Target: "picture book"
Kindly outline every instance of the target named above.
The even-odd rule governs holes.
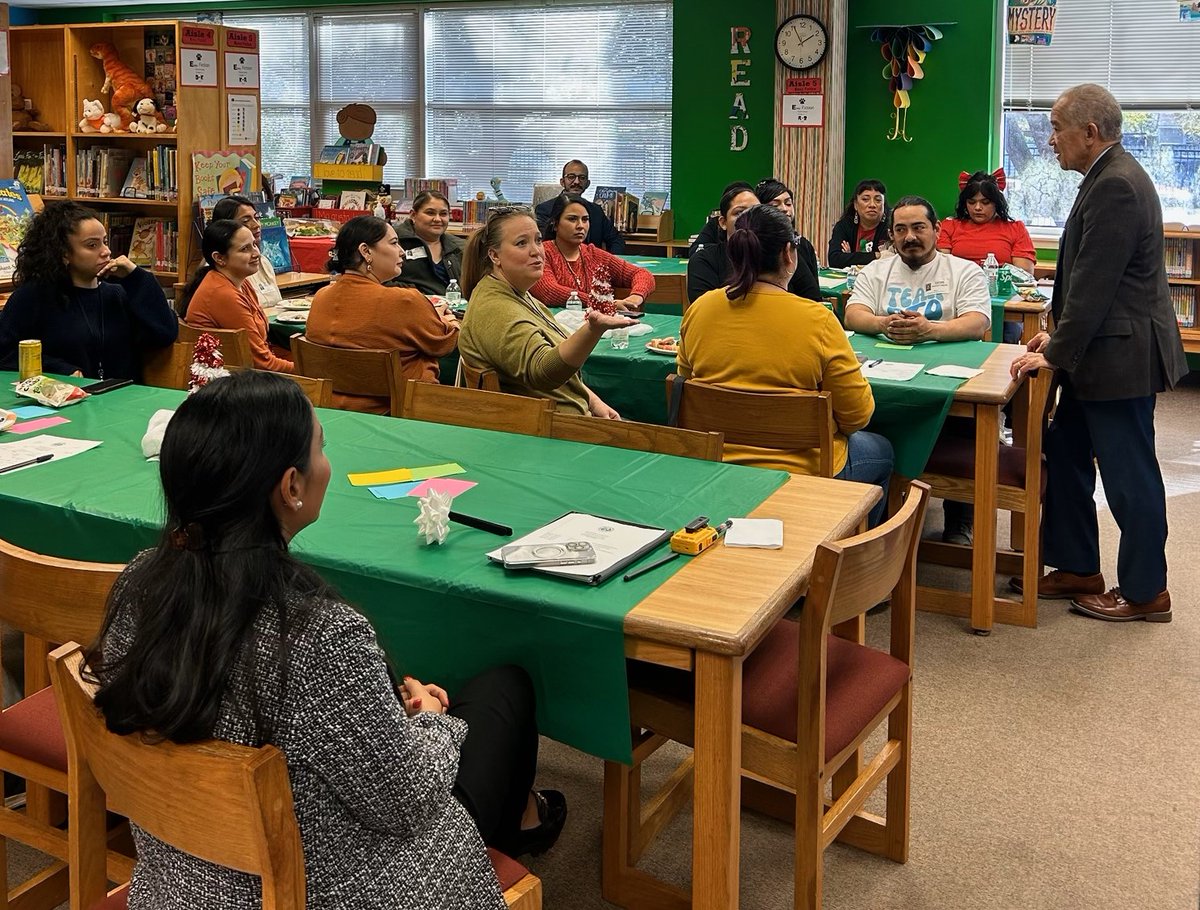
[[[126,175],[119,195],[124,198],[150,198],[151,194],[148,175],[148,159],[140,156],[132,161]]]
[[[13,168],[16,179],[20,181],[26,192],[40,194],[44,192],[45,186],[45,157],[43,149],[15,149],[13,155]]]
[[[11,279],[15,266],[17,249],[22,241],[34,213],[28,198],[20,182],[16,180],[0,180],[0,245],[6,261],[0,264],[0,279]]]
[[[318,160],[321,163],[345,164],[347,161],[348,148],[346,146],[332,145],[328,145],[323,147]]]
[[[365,190],[346,190],[341,193],[338,207],[342,209],[363,210],[367,209],[366,200],[367,194]]]
[[[152,269],[155,261],[157,225],[160,219],[141,217],[134,222],[128,258],[137,265]]]
[[[640,214],[655,215],[661,215],[667,208],[669,193],[665,191],[647,191],[642,194],[640,209]]]
[[[192,153],[193,173],[193,193],[198,196],[209,194],[244,194],[257,184],[257,160],[255,155],[226,151],[200,151]]]
[[[268,259],[277,274],[294,270],[291,258],[286,230],[282,220],[272,211],[270,215],[260,217],[262,228],[260,247],[261,254]]]
[[[601,208],[607,218],[615,224],[618,219],[618,201],[625,193],[625,187],[600,186],[596,188],[593,201]]]

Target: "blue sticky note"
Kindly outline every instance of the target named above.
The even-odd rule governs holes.
[[[30,405],[11,409],[20,419],[27,419],[44,416],[53,415],[57,413],[54,409],[47,408],[41,406]]]
[[[368,488],[375,497],[380,499],[389,500],[405,497],[410,491],[425,481],[411,481],[399,483],[377,486],[373,486]]]

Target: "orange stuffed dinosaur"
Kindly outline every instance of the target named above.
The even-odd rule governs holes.
[[[102,62],[106,77],[100,92],[112,92],[110,109],[120,117],[120,130],[128,130],[130,124],[137,116],[133,109],[137,102],[144,97],[153,97],[153,91],[143,78],[120,60],[114,46],[107,42],[100,42],[91,46],[89,54]]]

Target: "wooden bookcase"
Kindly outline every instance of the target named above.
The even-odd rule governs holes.
[[[259,95],[258,87],[225,88],[225,55],[228,33],[252,34],[257,44],[257,33],[215,25],[165,20],[119,23],[19,26],[9,30],[12,78],[36,104],[40,118],[55,131],[13,133],[14,149],[61,143],[65,146],[67,197],[43,196],[46,203],[65,197],[101,211],[173,218],[178,225],[178,269],[152,272],[166,285],[185,281],[199,258],[199,239],[195,233],[196,199],[192,191],[192,152],[231,149],[256,156],[256,180],[262,180],[261,135],[255,145],[231,147],[228,142],[228,92]],[[119,133],[86,133],[79,130],[83,99],[102,98],[106,110],[111,110],[111,95],[99,92],[105,78],[102,62],[90,56],[89,47],[98,42],[113,43],[122,62],[141,75],[145,58],[146,29],[174,30],[176,132],[149,134]],[[177,200],[80,197],[76,183],[76,153],[82,149],[104,146],[129,149],[140,155],[160,144],[177,149]],[[183,30],[211,29],[212,45],[202,49],[216,54],[216,86],[190,85],[181,76],[181,58],[191,41],[185,41]],[[254,132],[261,133],[260,121]]]
[[[1190,354],[1200,354],[1200,230],[1168,230],[1164,231],[1166,243],[1166,263],[1168,270],[1168,283],[1180,325],[1185,351]]]

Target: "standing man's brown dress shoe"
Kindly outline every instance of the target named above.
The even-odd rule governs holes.
[[[1103,576],[1100,572],[1093,575],[1081,575],[1059,570],[1053,570],[1040,578],[1038,585],[1038,596],[1043,598],[1058,599],[1072,598],[1087,595],[1102,595],[1105,590]],[[1009,583],[1011,588],[1020,594],[1024,591],[1021,577],[1011,577]]]
[[[1141,620],[1152,622],[1168,622],[1172,620],[1171,602],[1169,593],[1165,590],[1150,601],[1139,603],[1127,601],[1122,595],[1119,588],[1113,588],[1106,593],[1079,597],[1073,600],[1071,609],[1079,614],[1106,621],[1121,622]]]

